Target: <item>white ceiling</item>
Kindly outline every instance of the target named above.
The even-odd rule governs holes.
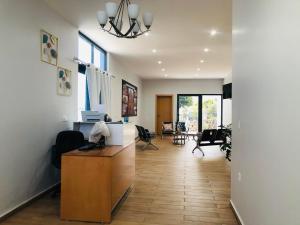
[[[97,22],[96,16],[96,12],[104,8],[105,0],[45,0],[49,5],[67,20],[109,52],[121,56],[122,63],[131,68],[134,73],[144,79],[166,79],[164,75],[168,73],[168,79],[182,79],[223,78],[231,73],[231,33],[232,29],[231,18],[231,0],[139,0],[131,1],[140,4],[142,11],[150,11],[154,13],[154,21],[149,37],[142,36],[136,39],[119,39],[101,31]],[[210,37],[209,32],[212,28],[219,31],[219,34],[214,37]],[[209,48],[211,52],[205,53],[202,49]],[[157,49],[157,53],[153,54],[151,49]],[[164,64],[157,65],[160,59]],[[161,71],[162,67],[166,69],[166,73]],[[205,60],[205,63],[200,63],[201,59]],[[200,71],[196,70],[200,67]]]

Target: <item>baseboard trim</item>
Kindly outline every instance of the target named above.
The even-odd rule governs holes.
[[[12,215],[16,213],[22,209],[26,207],[35,201],[39,199],[45,195],[49,193],[53,190],[59,185],[60,185],[60,182],[59,182],[40,192],[27,200],[26,200],[22,202],[16,206],[10,209],[6,212],[0,215],[0,223],[5,220]]]
[[[239,224],[240,225],[245,225],[245,224],[242,219],[233,202],[232,201],[231,199],[230,201],[230,205],[238,222]]]

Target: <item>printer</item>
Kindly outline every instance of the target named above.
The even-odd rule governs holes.
[[[82,111],[81,113],[82,117],[82,121],[85,122],[95,122],[104,121],[105,113],[101,113],[97,111]]]

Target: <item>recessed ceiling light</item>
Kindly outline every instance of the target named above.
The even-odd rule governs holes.
[[[200,63],[204,63],[205,61],[204,60],[200,60]]]
[[[161,71],[164,72],[167,70],[164,68],[162,68]]]
[[[146,37],[149,36],[149,32],[146,32],[145,35]]]
[[[213,29],[210,31],[210,36],[215,36],[217,34],[217,30]]]
[[[158,61],[158,64],[162,64],[162,61]]]
[[[211,50],[207,48],[204,48],[203,52],[204,51],[205,52],[209,52]]]
[[[152,49],[152,53],[157,53],[157,50],[156,49]]]
[[[202,69],[198,68],[197,67],[197,71],[200,71]]]
[[[165,74],[164,77],[168,77],[168,74]]]

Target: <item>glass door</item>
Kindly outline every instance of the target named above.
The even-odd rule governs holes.
[[[218,129],[220,125],[221,127],[222,121],[222,97],[219,95],[203,95],[202,98],[202,130],[205,129]]]
[[[208,95],[194,94],[190,95],[180,94],[177,97],[177,117],[179,122],[185,122],[186,126],[189,130],[189,132],[196,132],[201,131],[204,129],[218,129],[221,124],[222,126],[222,95]]]
[[[178,98],[178,118],[180,122],[185,122],[186,126],[187,129],[191,132],[198,132],[199,126],[199,100],[198,96],[186,95],[179,95]]]

